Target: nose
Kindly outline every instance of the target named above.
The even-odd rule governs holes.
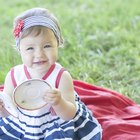
[[[42,49],[37,49],[35,52],[35,57],[38,58],[42,58],[44,55],[44,53]]]

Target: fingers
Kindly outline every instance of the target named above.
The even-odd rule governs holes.
[[[0,100],[0,104],[3,104],[3,100],[1,98]]]
[[[57,89],[48,89],[46,92],[46,93],[55,94],[59,93],[59,90]]]
[[[46,93],[44,96],[44,98],[45,100],[51,102],[49,101],[55,100],[60,96],[56,93]]]
[[[60,102],[61,96],[60,91],[55,89],[51,89],[53,90],[49,90],[44,94],[44,98],[43,99],[48,103],[52,105],[54,105],[58,104],[59,100]]]
[[[2,99],[0,99],[0,109],[4,107],[4,104]]]

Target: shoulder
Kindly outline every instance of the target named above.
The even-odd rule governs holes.
[[[60,88],[64,88],[68,90],[71,89],[73,89],[73,80],[71,75],[68,71],[64,71],[61,77],[59,85]]]
[[[23,68],[25,66],[22,64],[18,65],[17,65],[11,68],[12,69],[10,70],[15,69],[15,70]]]
[[[10,71],[12,75],[13,78],[14,76],[15,80],[17,77],[18,79],[20,75],[21,76],[24,72],[24,65],[22,63],[21,65],[17,65],[10,69],[12,70]]]
[[[58,77],[56,78],[60,79],[59,82],[59,88],[64,88],[64,87],[68,88],[73,86],[73,80],[71,75],[68,70],[64,68],[61,64],[57,63],[55,63],[56,70],[57,68],[59,72],[58,75]]]
[[[7,74],[5,79],[4,86],[4,90],[3,91],[8,94],[11,94],[13,92],[14,88],[11,77],[11,69]]]
[[[24,66],[22,65],[17,65],[13,67],[12,67],[8,73],[7,73],[4,84],[4,92],[9,93],[7,94],[11,94],[13,92],[14,88],[14,86],[12,80],[12,75],[11,77],[12,73],[13,70],[14,73],[13,74],[17,72],[18,71],[14,72],[14,71],[21,68],[22,67]]]
[[[60,82],[62,83],[65,82],[63,83],[72,82],[72,77],[68,70],[61,65],[62,64],[56,63],[56,68],[59,69],[60,72],[62,69],[61,79],[60,77]]]
[[[70,73],[66,70],[65,70],[62,75],[61,80],[66,82],[68,79],[68,81],[72,81],[72,77]]]
[[[60,80],[59,87],[58,87],[61,92],[62,96],[67,100],[75,104],[75,93],[74,89],[73,80],[71,75],[68,71],[64,71],[62,75]]]
[[[55,63],[55,68],[60,69],[64,67],[60,64],[58,63],[57,63]]]

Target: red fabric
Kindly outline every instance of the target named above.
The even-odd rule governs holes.
[[[74,80],[74,85],[75,89],[80,96],[82,101],[83,101],[94,114],[94,115],[98,120],[101,124],[103,129],[103,139],[101,140],[140,140],[140,106],[136,104],[136,103],[124,96],[114,91],[100,87],[88,84],[81,81]]]
[[[104,88],[92,85],[78,80],[74,80],[74,87],[81,99],[93,113],[94,115],[98,120],[102,126],[103,130],[103,136],[102,140],[140,140],[140,105],[137,104],[128,98],[114,91]],[[0,86],[0,90],[2,90],[4,86]]]
[[[4,87],[3,85],[0,85],[0,91],[2,91]]]

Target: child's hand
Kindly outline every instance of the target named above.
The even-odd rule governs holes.
[[[4,104],[1,98],[0,101],[0,116],[4,116],[1,114],[3,114],[3,110],[6,108],[4,108]]]
[[[1,114],[1,110],[4,108],[4,104],[1,98],[0,100],[0,112]]]
[[[44,99],[45,101],[53,106],[57,105],[57,103],[58,105],[62,98],[60,91],[57,89],[50,89],[49,91],[48,89],[44,95]]]
[[[0,99],[0,117],[6,117],[10,115],[9,113],[5,108],[4,101],[3,103],[2,99]]]

